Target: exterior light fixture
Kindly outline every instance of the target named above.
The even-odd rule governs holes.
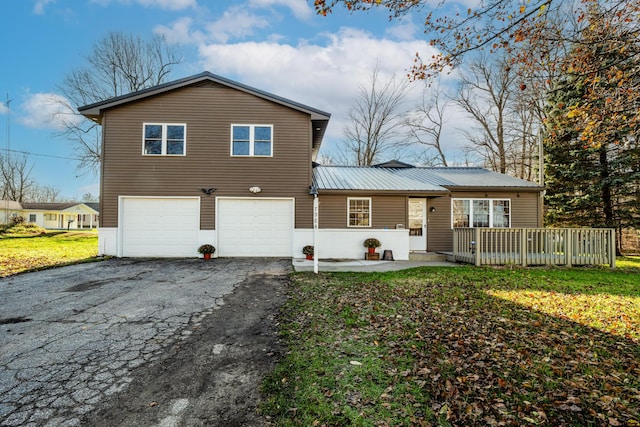
[[[254,194],[257,194],[261,192],[263,190],[258,186],[253,186],[249,188],[249,191]]]
[[[436,211],[436,209],[433,205],[432,208],[431,206],[429,210],[430,212],[431,213],[435,213]]]

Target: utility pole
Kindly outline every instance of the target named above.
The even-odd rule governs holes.
[[[10,104],[12,100],[9,99],[9,95],[7,92],[6,97],[6,101],[4,104],[7,110],[6,129],[6,155],[4,159],[7,172],[9,170],[10,162],[10,147]],[[6,199],[6,194],[2,194],[4,200],[5,198],[5,208],[4,210],[5,214],[3,223],[8,225],[9,215],[9,201],[7,197]],[[6,181],[3,186],[3,188],[6,187]]]

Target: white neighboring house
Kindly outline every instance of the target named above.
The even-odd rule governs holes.
[[[99,223],[99,203],[80,203],[76,202],[62,203],[36,203],[24,202],[20,203],[14,201],[0,200],[0,223],[5,224],[9,222],[11,218],[20,216],[24,217],[26,223],[32,223],[46,229],[88,229],[97,228]]]

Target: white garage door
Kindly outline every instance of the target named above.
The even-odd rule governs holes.
[[[130,198],[122,198],[120,216],[122,224],[122,256],[127,257],[192,257],[199,256],[197,252],[200,215],[200,198]]]
[[[293,200],[281,199],[218,199],[217,224],[219,252],[219,256],[238,257],[246,256],[269,257],[292,257],[293,218],[294,214]]]

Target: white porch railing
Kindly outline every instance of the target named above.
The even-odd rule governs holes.
[[[531,265],[597,265],[608,264],[611,268],[615,268],[615,229],[569,228],[454,228],[454,260],[477,265],[495,265],[516,264],[524,266]]]

